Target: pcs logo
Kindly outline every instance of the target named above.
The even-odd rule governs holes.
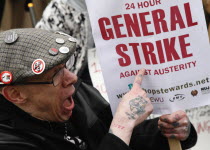
[[[180,101],[184,99],[185,99],[185,95],[183,94],[175,94],[177,95],[173,95],[175,96],[169,99],[170,102]]]

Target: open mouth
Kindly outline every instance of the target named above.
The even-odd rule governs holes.
[[[65,112],[72,111],[72,110],[74,107],[74,102],[72,97],[71,96],[69,97],[64,101],[63,106]]]

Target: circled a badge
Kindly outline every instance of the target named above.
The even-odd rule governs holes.
[[[45,62],[41,59],[36,59],[35,61],[34,59],[34,63],[33,61],[31,68],[32,66],[32,69],[33,73],[37,74],[41,74],[45,69]]]
[[[1,76],[1,82],[4,84],[10,84],[12,82],[13,78],[12,73],[8,71],[4,71],[2,72],[0,78]]]

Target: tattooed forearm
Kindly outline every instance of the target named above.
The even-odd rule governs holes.
[[[124,129],[125,127],[124,126],[113,123],[112,126],[120,129]]]
[[[118,124],[113,123],[111,124],[112,130],[110,127],[109,132],[110,133],[114,134],[113,133],[113,129],[116,128],[122,130],[126,127],[123,126]],[[118,131],[119,131],[119,130],[118,129]]]
[[[130,100],[129,104],[130,106],[131,113],[127,112],[126,111],[126,115],[127,115],[129,119],[137,119],[135,118],[141,115],[145,112],[145,108],[148,102],[141,96],[139,95],[135,98]]]

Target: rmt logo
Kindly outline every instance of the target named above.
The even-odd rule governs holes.
[[[175,96],[169,99],[170,102],[180,101],[184,99],[185,99],[185,95],[183,94],[175,94],[177,95],[173,95]]]

